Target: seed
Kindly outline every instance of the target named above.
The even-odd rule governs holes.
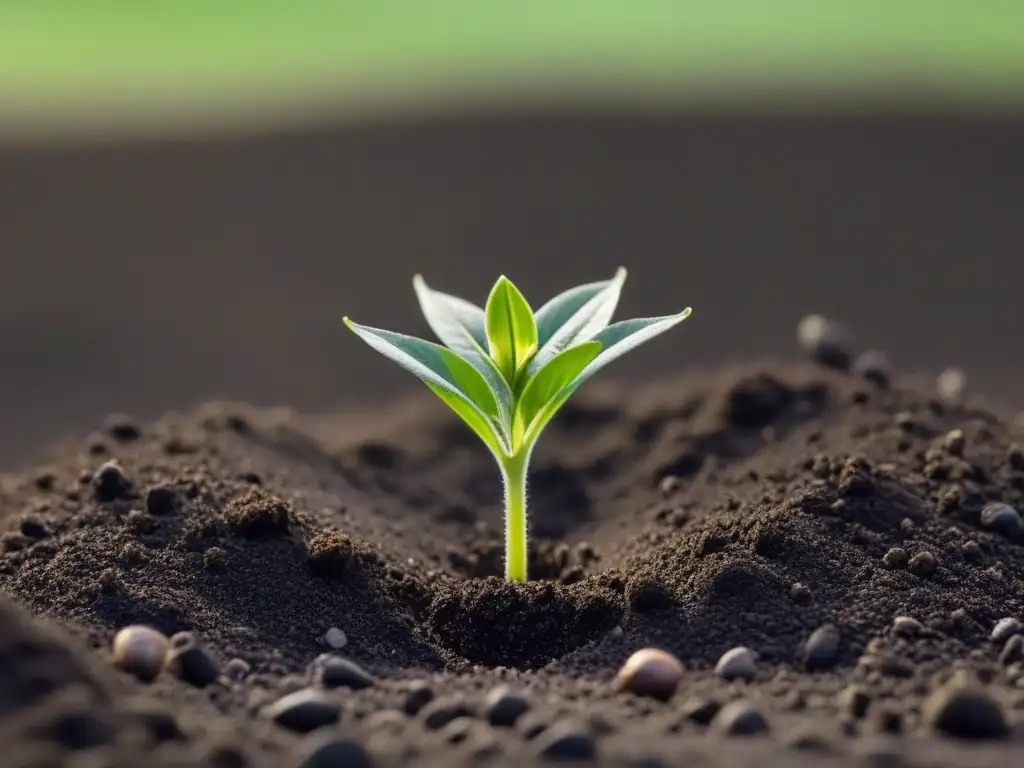
[[[684,669],[680,661],[670,653],[654,648],[645,648],[634,653],[625,663],[617,674],[613,682],[614,689],[662,700],[667,700],[672,697],[682,677]]]
[[[119,631],[113,640],[113,654],[115,666],[133,675],[144,682],[155,680],[163,669],[169,646],[168,638],[153,628],[142,625],[131,625]]]

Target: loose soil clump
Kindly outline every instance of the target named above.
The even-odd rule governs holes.
[[[618,765],[838,765],[876,759],[947,765],[998,765],[1023,749],[1024,655],[1014,619],[1024,619],[1024,460],[1012,424],[973,404],[944,400],[930,385],[897,375],[863,377],[815,365],[773,363],[733,367],[639,386],[588,385],[546,431],[537,450],[530,485],[532,582],[512,585],[501,580],[503,543],[499,477],[479,441],[427,396],[373,416],[342,413],[314,418],[221,403],[140,426],[124,416],[110,418],[103,453],[91,442],[60,445],[40,468],[4,476],[0,486],[0,738],[11,766],[77,765],[132,766],[524,765],[541,758]],[[170,637],[167,669],[150,683],[115,667],[110,645],[117,630],[143,624]],[[632,653],[650,646],[677,657],[682,677],[653,697],[615,677]],[[328,631],[345,638],[342,651],[325,643]]]

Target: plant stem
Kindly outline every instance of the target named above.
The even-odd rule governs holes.
[[[526,478],[529,459],[529,451],[522,451],[518,454],[505,459],[501,466],[505,495],[506,551],[506,579],[510,581],[527,582],[527,526],[526,503]]]

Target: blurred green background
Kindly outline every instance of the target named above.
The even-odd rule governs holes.
[[[449,0],[10,0],[0,3],[0,130],[34,139],[83,131],[163,129],[177,125],[300,121],[328,113],[330,120],[463,101],[498,103],[521,95],[608,101],[748,100],[827,93],[831,97],[889,94],[942,101],[1016,104],[1024,81],[1024,3],[1019,0],[859,0],[853,3],[812,0],[734,0],[727,2],[672,0],[519,0],[513,3]]]

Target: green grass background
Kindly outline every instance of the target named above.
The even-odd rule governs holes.
[[[629,98],[648,93],[661,100],[725,94],[754,96],[769,83],[774,92],[918,91],[939,99],[1016,103],[1024,85],[1024,0],[437,0],[0,0],[0,124],[66,127],[88,122],[142,122],[175,115],[212,116],[291,105],[295,109],[327,104],[342,113],[389,108],[450,96],[499,100],[505,94],[545,91]]]

